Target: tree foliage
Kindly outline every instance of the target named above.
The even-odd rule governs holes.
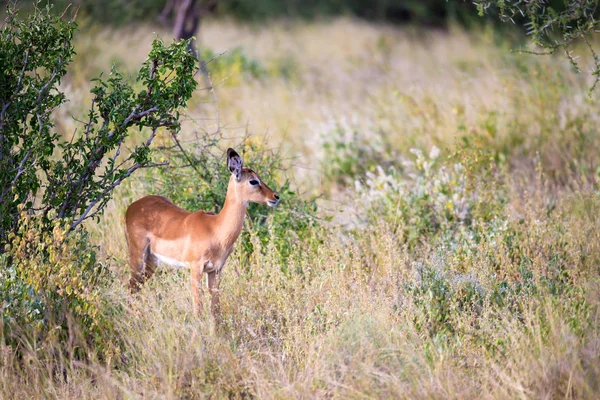
[[[137,76],[136,90],[114,67],[106,79],[102,77],[96,79],[91,107],[81,126],[69,139],[54,131],[53,112],[67,100],[59,87],[74,53],[72,40],[76,27],[75,21],[52,16],[48,8],[31,13],[25,19],[19,19],[16,11],[10,7],[0,33],[0,243],[5,242],[8,234],[15,229],[19,218],[18,205],[23,204],[29,213],[38,213],[49,222],[49,212],[54,209],[56,218],[68,220],[70,230],[101,212],[116,186],[138,169],[153,165],[149,156],[149,148],[158,130],[162,128],[178,131],[179,108],[185,107],[197,84],[194,77],[198,62],[186,50],[188,43],[184,41],[167,46],[160,40],[154,40],[152,49]],[[132,145],[130,134],[140,130],[142,139]],[[125,141],[132,151],[123,151]]]
[[[476,2],[480,15],[497,10],[502,21],[512,21],[525,19],[527,30],[534,44],[544,50],[541,54],[551,54],[563,50],[576,70],[579,71],[580,67],[576,59],[572,54],[572,48],[576,41],[582,40],[587,47],[593,57],[594,67],[591,73],[595,78],[590,93],[594,90],[600,78],[600,58],[592,45],[592,36],[598,29],[600,22],[599,0],[572,0],[562,1],[540,0],[482,0]]]

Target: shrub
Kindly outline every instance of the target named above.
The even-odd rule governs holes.
[[[0,300],[2,304],[2,320],[0,332],[5,342],[16,348],[25,348],[34,351],[47,352],[57,344],[62,344],[65,351],[79,357],[83,356],[88,349],[92,349],[102,356],[107,355],[114,350],[109,334],[112,324],[100,292],[101,288],[109,283],[112,278],[105,266],[96,259],[95,249],[87,243],[85,232],[80,231],[68,236],[69,227],[65,220],[53,219],[50,225],[39,216],[30,216],[21,204],[19,221],[17,230],[9,235],[8,242],[0,259]],[[112,312],[117,311],[111,307]]]
[[[331,132],[324,144],[324,148],[328,156],[324,163],[323,168],[325,177],[336,181],[340,184],[351,182],[353,178],[375,169],[377,162],[385,159],[383,148],[384,144],[381,137],[367,139],[357,133],[356,129],[348,130],[338,124],[335,130]]]
[[[74,20],[66,21],[50,15],[49,9],[39,10],[20,21],[14,8],[9,7],[5,23],[0,29],[0,111],[0,244],[16,228],[19,218],[18,206],[23,202],[26,210],[40,214],[46,223],[51,224],[50,212],[54,211],[56,218],[68,220],[71,231],[85,220],[101,213],[116,186],[138,169],[152,165],[149,156],[149,148],[159,128],[179,129],[179,108],[185,106],[196,86],[193,76],[196,69],[196,59],[186,51],[187,42],[180,42],[166,48],[161,40],[155,40],[148,58],[136,77],[144,89],[135,91],[113,67],[109,79],[96,78],[96,85],[91,91],[94,96],[87,120],[71,138],[65,138],[54,131],[53,112],[67,100],[58,87],[75,52],[71,43],[76,27]],[[143,130],[146,138],[135,145],[131,152],[122,152],[124,143],[133,129]]]
[[[312,146],[317,148],[314,157],[320,163],[319,168],[322,172],[326,184],[334,184],[342,186],[352,185],[354,180],[368,172],[374,172],[379,165],[385,168],[394,164],[395,155],[384,131],[370,123],[367,127],[360,126],[355,118],[329,119],[326,123],[315,124],[312,128],[315,132],[316,142]]]
[[[378,166],[375,173],[367,172],[363,181],[356,180],[355,188],[363,205],[365,221],[384,221],[401,234],[403,241],[412,246],[418,243],[426,236],[461,223],[468,223],[471,219],[472,203],[467,186],[467,179],[462,164],[458,163],[449,168],[439,165],[439,149],[433,148],[428,158],[420,150],[412,150],[416,157],[414,162],[406,160],[404,164],[405,171],[402,175],[396,168],[390,167],[387,171]]]
[[[461,227],[466,227],[470,234],[477,235],[481,229],[487,229],[482,223],[493,221],[503,214],[507,196],[507,189],[501,178],[504,167],[483,151],[466,151],[460,147],[446,162],[440,159],[440,150],[434,146],[427,156],[419,149],[412,149],[414,160],[403,159],[399,168],[392,166],[386,170],[379,165],[374,172],[367,172],[362,180],[355,180],[355,192],[361,205],[361,214],[355,222],[359,227],[365,223],[384,222],[400,235],[402,242],[412,247],[420,243],[445,235],[453,236]]]

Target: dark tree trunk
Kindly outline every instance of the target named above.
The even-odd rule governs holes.
[[[200,10],[197,6],[198,0],[180,0],[178,6],[175,10],[175,20],[173,34],[177,39],[183,39],[187,40],[194,37],[200,24]],[[188,49],[198,59],[198,53],[196,47],[196,43],[195,39],[190,42]]]
[[[169,17],[172,13],[174,19],[173,32],[174,37],[179,40],[183,39],[188,40],[194,37],[199,29],[202,17],[207,15],[214,11],[219,0],[167,0],[164,8],[159,17],[159,21],[165,25],[168,24]],[[208,72],[198,53],[196,41],[194,38],[189,44],[188,49],[200,62],[200,69],[204,76],[207,87],[210,86],[210,81],[208,76]]]

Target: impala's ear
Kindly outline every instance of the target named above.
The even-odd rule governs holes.
[[[242,167],[243,163],[241,158],[236,151],[231,148],[227,149],[227,164],[228,168],[232,174],[239,181],[241,177]]]

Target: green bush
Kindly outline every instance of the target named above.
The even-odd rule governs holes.
[[[211,79],[214,84],[220,86],[226,85],[234,86],[240,84],[245,77],[262,80],[271,77],[280,78],[291,81],[299,79],[298,66],[295,60],[289,56],[285,56],[271,60],[267,64],[258,60],[250,58],[241,47],[236,47],[221,54],[218,54],[208,47],[203,47],[200,52],[200,59],[204,64],[206,69],[210,74]]]
[[[159,128],[178,129],[179,108],[185,106],[197,84],[193,77],[197,67],[196,59],[186,51],[187,42],[180,42],[166,48],[161,40],[155,40],[151,52],[136,77],[143,89],[136,90],[113,68],[108,79],[96,78],[96,85],[91,91],[94,97],[86,120],[72,137],[66,138],[54,131],[53,112],[67,100],[58,87],[75,52],[71,44],[76,27],[75,22],[51,16],[48,9],[37,11],[20,20],[15,9],[9,8],[5,22],[0,29],[0,178],[0,244],[5,241],[9,233],[15,229],[19,218],[18,206],[23,203],[26,209],[41,215],[43,220],[50,223],[49,213],[54,210],[56,218],[68,220],[71,229],[102,212],[116,186],[138,169],[152,165],[149,155],[149,148]],[[145,137],[142,141],[133,145],[131,151],[123,152],[123,145],[133,130],[141,130]]]
[[[374,173],[366,172],[364,180],[356,182],[356,189],[364,206],[363,211],[367,222],[384,221],[401,234],[402,240],[412,247],[434,234],[468,222],[472,219],[473,200],[468,189],[467,179],[463,165],[458,163],[449,168],[441,165],[438,159],[439,149],[433,148],[428,158],[419,150],[413,150],[417,160],[404,162],[404,170],[401,174],[398,169],[391,167],[386,171],[379,166]]]
[[[101,356],[107,356],[115,349],[110,337],[112,323],[108,312],[109,308],[103,299],[100,290],[111,282],[112,277],[103,264],[98,262],[94,248],[88,244],[85,233],[81,231],[68,235],[69,227],[65,220],[54,219],[50,225],[40,217],[28,215],[22,204],[19,208],[21,212],[17,230],[9,235],[8,242],[4,248],[5,253],[0,258],[0,300],[2,304],[2,322],[0,326],[0,336],[4,338],[4,342],[16,348],[23,346],[29,350],[47,352],[62,343],[64,351],[82,357],[89,348]],[[117,310],[110,307],[111,314]]]
[[[361,205],[361,213],[356,221],[358,225],[384,222],[400,235],[401,240],[412,248],[419,244],[443,236],[453,236],[460,228],[466,228],[470,234],[477,235],[480,231],[488,228],[483,224],[494,220],[503,213],[507,194],[501,178],[504,166],[500,163],[496,163],[490,155],[477,149],[469,151],[460,148],[445,161],[440,158],[441,151],[434,146],[428,155],[417,149],[411,149],[415,160],[401,159],[399,167],[390,166],[387,170],[378,165],[374,172],[366,172],[363,178],[355,180],[355,192]]]

